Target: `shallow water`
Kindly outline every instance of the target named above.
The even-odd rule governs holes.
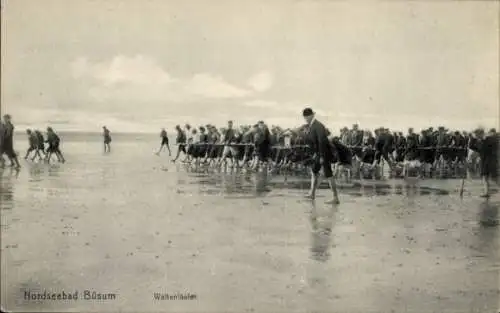
[[[487,202],[479,197],[481,189],[477,181],[466,181],[463,200],[457,194],[461,181],[393,181],[341,184],[341,204],[335,207],[324,205],[329,191],[322,188],[315,203],[301,199],[308,186],[307,179],[249,174],[240,175],[192,170],[170,163],[167,155],[155,156],[152,151],[157,148],[158,138],[115,138],[112,154],[103,154],[98,140],[64,140],[67,163],[49,165],[24,163],[20,173],[9,169],[1,171],[0,207],[1,211],[2,307],[14,311],[88,311],[291,312],[496,312],[499,307],[499,253],[498,228],[481,224],[479,219],[495,221],[500,200],[496,195]],[[102,293],[117,293],[116,300],[38,301],[24,299],[24,290],[62,292],[93,290]],[[188,293],[197,295],[197,300],[154,300],[153,293]],[[20,151],[25,142],[19,141],[16,147]]]

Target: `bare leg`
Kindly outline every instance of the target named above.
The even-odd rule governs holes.
[[[65,162],[65,159],[61,151],[59,149],[57,152],[57,156],[60,162],[63,163]]]
[[[336,184],[335,179],[335,177],[331,177],[329,178],[328,179],[330,188],[333,194],[333,198],[325,203],[329,204],[339,204],[338,193]]]
[[[489,197],[490,195],[490,189],[489,178],[487,177],[483,177],[483,181],[484,191],[485,191],[483,195],[480,196],[482,197]]]
[[[14,152],[12,156],[9,157],[12,164],[11,165],[17,169],[21,167],[19,161],[18,162],[18,157],[17,153]]]
[[[30,147],[30,149],[29,147],[24,158],[26,160],[27,160],[29,156],[33,150],[34,149]]]
[[[188,161],[189,159],[189,155],[188,153],[190,149],[190,145],[186,145],[185,148],[186,153],[185,154],[185,158],[180,162],[184,162],[183,163]]]
[[[41,157],[40,152],[38,148],[37,150],[36,148],[35,153],[32,159],[31,159],[33,163],[38,155],[39,160],[42,159],[42,155]]]
[[[44,149],[40,149],[40,148],[36,150],[39,152],[40,159],[38,160],[41,160],[39,161],[44,160],[42,159],[46,157],[46,153]],[[43,153],[43,158],[42,156]]]
[[[309,193],[306,196],[306,198],[311,199],[315,199],[316,190],[319,184],[319,173],[317,174],[313,173],[311,169],[311,185]]]
[[[172,161],[173,162],[177,162],[175,161],[179,158],[182,148],[181,144],[180,146],[179,144],[176,156]]]

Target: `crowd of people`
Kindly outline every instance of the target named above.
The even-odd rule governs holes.
[[[219,128],[210,124],[192,128],[188,123],[182,128],[179,124],[175,127],[178,150],[171,162],[176,162],[181,154],[185,155],[183,162],[191,164],[218,167],[244,168],[254,170],[266,169],[270,168],[275,171],[286,170],[302,171],[315,166],[315,160],[318,154],[326,152],[331,161],[331,168],[323,166],[323,172],[332,172],[333,177],[345,176],[347,180],[354,178],[380,178],[384,164],[388,164],[390,175],[406,177],[412,173],[419,177],[455,177],[468,173],[469,177],[480,176],[490,176],[498,174],[497,162],[491,156],[497,157],[499,133],[493,128],[487,132],[483,129],[479,128],[471,132],[461,131],[451,131],[445,127],[427,128],[416,134],[413,128],[409,128],[406,134],[382,127],[373,130],[363,130],[355,123],[351,128],[343,127],[336,136],[325,127],[323,135],[328,139],[328,146],[318,143],[310,116],[315,121],[313,110],[309,109],[304,113],[306,124],[294,129],[284,129],[278,126],[269,126],[262,120],[255,124],[236,127],[232,121],[228,121],[226,127]],[[29,145],[24,159],[50,161],[54,154],[62,164],[65,160],[60,148],[60,137],[48,126],[45,136],[38,130],[26,129]],[[20,168],[18,157],[13,146],[14,126],[10,115],[4,115],[0,127],[0,166],[5,167],[4,154],[10,161],[12,167]],[[171,154],[167,131],[163,128],[160,133],[161,143],[158,155],[165,149]],[[111,135],[109,129],[103,126],[104,152],[111,152]],[[319,150],[313,148],[319,146],[324,147]]]
[[[351,129],[343,128],[338,136],[328,134],[331,142],[338,146],[348,148],[352,162],[358,162],[374,170],[383,158],[390,167],[405,162],[421,165],[423,175],[434,176],[438,169],[451,168],[456,170],[462,167],[468,167],[471,174],[479,170],[481,142],[489,137],[498,135],[494,128],[486,132],[481,128],[471,132],[450,131],[443,127],[425,129],[419,134],[410,128],[405,136],[402,132],[391,131],[386,128],[380,127],[373,132],[369,130],[360,130],[356,123]],[[218,164],[229,162],[231,166],[238,167],[252,164],[256,166],[258,162],[250,162],[257,159],[261,163],[276,159],[272,148],[302,147],[308,145],[308,124],[296,129],[282,129],[277,126],[268,127],[262,120],[253,126],[246,126],[234,127],[233,122],[229,121],[226,127],[220,129],[215,126],[207,125],[194,128],[187,124],[183,128],[176,126],[177,138],[176,142],[179,146],[174,162],[178,159],[181,153],[185,154],[184,162],[197,161],[212,164]],[[164,146],[170,150],[165,130],[162,130],[162,144],[159,153]],[[293,163],[292,158],[286,158],[283,153],[280,164]]]
[[[342,128],[338,135],[333,135],[329,129],[325,129],[332,157],[333,176],[345,175],[348,180],[352,178],[379,178],[385,163],[389,168],[390,175],[405,177],[410,175],[433,178],[460,177],[497,176],[498,172],[497,160],[499,135],[495,128],[485,131],[482,127],[470,132],[462,131],[452,131],[444,127],[428,128],[418,133],[410,127],[406,134],[381,127],[373,131],[360,129],[355,123],[350,129],[346,127]],[[263,120],[253,125],[235,127],[233,121],[228,121],[226,127],[219,128],[213,125],[194,127],[188,124],[183,127],[176,125],[178,151],[172,162],[176,162],[181,154],[185,155],[183,162],[198,165],[204,164],[208,166],[257,169],[267,166],[275,170],[288,169],[292,168],[301,170],[312,166],[315,153],[309,148],[316,145],[311,141],[311,124],[307,123],[295,129],[283,129],[278,126],[268,126]],[[165,146],[166,131],[162,130],[162,147]]]

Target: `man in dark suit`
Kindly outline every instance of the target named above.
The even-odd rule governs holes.
[[[311,170],[312,170],[311,181],[311,188],[307,198],[314,199],[315,197],[316,190],[320,182],[319,175],[320,170],[323,169],[324,175],[328,180],[333,194],[333,198],[326,202],[332,204],[338,204],[339,202],[337,189],[331,166],[333,162],[333,158],[332,147],[328,138],[328,132],[324,125],[315,119],[315,115],[312,109],[307,108],[303,110],[303,116],[309,127],[309,141],[311,145],[311,148],[314,154],[314,161]]]

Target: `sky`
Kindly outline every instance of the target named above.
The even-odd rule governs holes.
[[[397,130],[444,125],[452,129],[470,129],[478,126],[499,127],[499,1],[421,1],[379,2],[308,0],[182,0],[43,0],[2,0],[2,28],[1,111],[12,115],[18,128],[51,126],[60,131],[99,131],[104,124],[115,132],[157,132],[162,126],[171,129],[177,124],[198,124],[215,123],[222,126],[230,119],[237,124],[254,123],[259,120],[288,127],[302,124],[301,112],[304,107],[314,108],[318,118],[335,132],[343,126],[359,123],[362,128],[385,126]]]

